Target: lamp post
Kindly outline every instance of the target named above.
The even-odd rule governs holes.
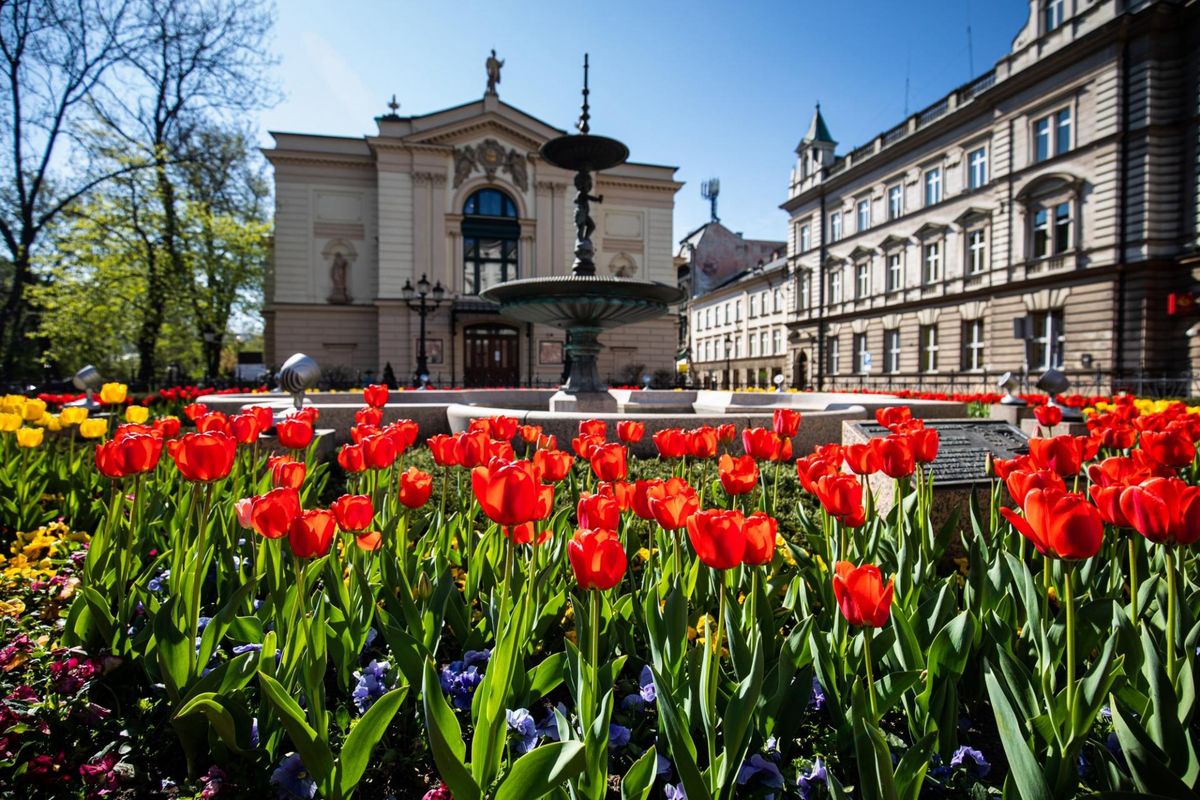
[[[427,277],[423,274],[415,287],[407,280],[401,290],[401,294],[409,309],[419,314],[420,324],[417,363],[414,375],[414,386],[424,386],[429,381],[427,357],[426,320],[427,315],[438,307],[444,299],[445,291],[439,281],[431,287]]]
[[[731,358],[733,347],[733,339],[727,335],[724,340],[726,357],[725,384],[725,390],[732,390],[733,385],[731,368]]]

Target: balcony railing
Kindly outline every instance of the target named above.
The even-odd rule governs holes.
[[[923,127],[946,114],[949,109],[949,97],[946,97],[933,105],[917,114],[917,124],[918,128]]]

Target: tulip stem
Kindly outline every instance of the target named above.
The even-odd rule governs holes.
[[[189,611],[191,623],[191,637],[190,642],[194,643],[199,634],[199,622],[202,588],[205,577],[205,556],[207,549],[207,532],[212,493],[212,483],[205,483],[204,486],[199,519],[199,528],[197,537],[195,570],[191,577],[193,582],[192,587],[191,607]],[[194,648],[189,648],[193,660],[196,656]],[[204,665],[198,665],[201,669]]]
[[[866,674],[869,702],[873,720],[874,723],[878,723],[879,719],[874,683],[871,652],[873,633],[873,626],[867,625],[864,629],[864,662]]]
[[[1175,552],[1173,547],[1167,546],[1164,551],[1167,577],[1168,603],[1166,629],[1166,662],[1168,678],[1174,689],[1176,677],[1176,650],[1175,646],[1177,597],[1176,596],[1176,577]]]
[[[1067,688],[1068,731],[1073,732],[1075,723],[1076,673],[1076,642],[1075,629],[1076,625],[1073,583],[1074,583],[1074,568],[1069,565],[1065,571],[1064,590],[1064,602],[1066,607],[1067,671]]]
[[[1138,618],[1138,593],[1137,550],[1137,542],[1133,536],[1128,536],[1129,566],[1130,594],[1130,621],[1136,626]]]

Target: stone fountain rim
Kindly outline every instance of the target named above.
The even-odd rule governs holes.
[[[576,301],[593,299],[610,300],[633,300],[666,306],[685,300],[686,292],[678,287],[658,282],[612,276],[545,276],[513,280],[486,289],[480,296],[485,299],[500,303],[545,302],[553,297]],[[512,290],[536,288],[539,296],[513,297]]]

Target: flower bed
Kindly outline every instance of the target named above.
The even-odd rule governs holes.
[[[369,386],[348,444],[328,463],[316,458],[313,410],[276,425],[266,408],[227,416],[192,403],[177,417],[124,410],[120,426],[12,395],[0,402],[0,522],[7,530],[0,569],[0,795],[115,797],[451,797],[702,798],[1083,797],[1102,791],[1189,797],[1197,788],[1195,665],[1200,636],[1194,542],[1200,537],[1199,416],[1181,404],[1087,398],[1089,436],[1033,438],[1028,456],[995,463],[990,505],[963,507],[966,535],[930,523],[938,434],[899,405],[876,416],[892,433],[866,444],[791,453],[801,414],[778,409],[772,428],[668,430],[653,435],[659,458],[637,460],[626,447],[646,434],[638,423],[586,421],[569,444],[506,416],[477,419],[466,433],[418,442],[415,423],[380,424],[388,390]],[[864,477],[878,472],[895,481],[896,506],[879,509]],[[257,438],[271,427],[289,455],[266,457]],[[128,399],[114,387],[101,400],[119,409]]]

